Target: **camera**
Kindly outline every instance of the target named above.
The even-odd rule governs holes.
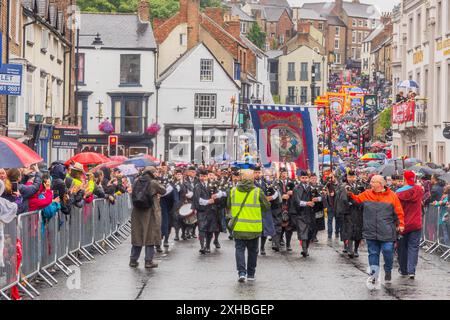
[[[17,192],[18,190],[18,182],[12,182],[12,192]]]

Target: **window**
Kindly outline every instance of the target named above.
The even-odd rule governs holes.
[[[113,121],[115,130],[117,133],[128,134],[142,134],[145,124],[147,115],[143,111],[147,109],[143,107],[144,103],[147,103],[142,96],[137,95],[133,96],[127,96],[119,96],[113,97],[112,101],[113,111]]]
[[[191,139],[192,133],[190,130],[180,129],[173,129],[169,131],[169,161],[191,161]]]
[[[322,80],[321,77],[321,63],[314,63],[315,79],[316,81],[320,81]]]
[[[339,49],[339,39],[335,39],[335,49]]]
[[[198,119],[212,119],[216,118],[216,107],[217,101],[216,94],[195,94],[195,112],[194,117]]]
[[[409,31],[408,38],[408,48],[411,49],[412,49],[413,45],[413,37],[414,39],[413,32],[413,18],[411,15],[409,18],[408,33]]]
[[[355,27],[357,26],[356,20],[354,19],[352,19],[352,26]]]
[[[335,27],[335,36],[338,37],[340,36],[340,27]]]
[[[289,86],[288,89],[288,97],[293,98],[295,98],[295,87],[291,86]]]
[[[45,29],[42,29],[41,38],[41,52],[46,53],[48,49],[49,41],[49,30]]]
[[[321,92],[320,87],[316,87],[314,88],[315,94],[316,99],[318,97],[319,97]]]
[[[364,34],[364,39],[365,39],[369,36],[369,32],[367,31],[365,31]]]
[[[318,25],[318,29],[321,30],[323,30],[323,23],[319,23]]]
[[[341,55],[340,53],[336,53],[335,56],[336,57],[335,62],[337,64],[341,64]]]
[[[180,45],[182,46],[186,46],[187,44],[187,35],[185,33],[181,33],[180,36]]]
[[[368,20],[364,20],[364,27],[368,27]]]
[[[17,115],[18,97],[16,96],[9,96],[8,103],[8,122],[12,123],[16,123],[17,121]]]
[[[33,73],[31,72],[27,72],[27,78],[26,89],[27,95],[26,93],[27,104],[26,109],[27,111],[28,109],[29,113],[34,114],[34,103],[33,84]]]
[[[120,54],[120,84],[131,85],[140,85],[140,54]]]
[[[21,2],[22,1],[16,0],[15,17],[15,40],[16,44],[19,44],[20,36],[20,19],[21,13],[20,8]]]
[[[356,43],[357,33],[357,31],[352,31],[352,43]]]
[[[376,19],[372,19],[372,27],[373,29],[376,28],[377,22],[376,24]]]
[[[438,35],[442,34],[442,1],[439,1],[437,4],[437,33]]]
[[[420,44],[421,40],[421,14],[420,11],[417,15],[416,26],[416,45]]]
[[[42,77],[41,75],[40,80],[40,89],[41,105],[44,106],[46,105],[47,96],[46,93],[46,77]]]
[[[356,59],[356,48],[354,47],[351,48],[352,55],[351,55],[353,59]]]
[[[361,58],[361,48],[356,48],[356,60],[360,60]]]
[[[307,103],[307,97],[308,87],[304,86],[303,86],[299,89],[301,89],[300,102],[301,103]]]
[[[85,84],[85,53],[79,53],[76,57],[78,61],[78,73],[77,80],[79,84]]]
[[[240,73],[241,75],[241,70],[240,63],[237,61],[235,61],[234,64],[234,80],[241,80]]]
[[[303,63],[305,62],[301,63],[301,70],[300,77],[300,81],[308,81],[308,63]]]
[[[445,143],[439,142],[437,144],[437,164],[444,164],[446,163],[445,154]]]
[[[295,81],[295,63],[293,62],[289,62],[288,65],[288,76],[287,81]]]
[[[363,39],[363,33],[364,32],[360,31],[358,33],[358,43],[362,43]]]
[[[247,23],[245,22],[241,22],[240,25],[240,30],[242,34],[246,34],[247,32]]]
[[[201,59],[200,64],[200,81],[213,81],[213,60],[211,59]]]
[[[363,21],[362,20],[358,20],[358,26],[361,27],[363,26]]]
[[[34,25],[30,25],[26,27],[26,39],[27,43],[33,44],[35,40],[34,41],[34,36],[35,32]],[[34,20],[28,19],[27,18],[27,23],[28,23]]]

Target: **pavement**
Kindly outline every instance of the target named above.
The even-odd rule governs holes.
[[[160,299],[177,300],[291,300],[295,299],[330,300],[359,300],[450,299],[450,263],[421,251],[415,280],[401,278],[397,272],[398,264],[394,265],[391,284],[385,284],[383,271],[379,286],[371,287],[367,285],[367,252],[365,246],[361,247],[360,258],[350,259],[342,252],[341,243],[336,239],[328,240],[323,232],[319,236],[320,242],[312,245],[309,258],[301,258],[299,242],[293,242],[293,252],[274,253],[271,249],[271,242],[266,243],[267,256],[259,256],[255,282],[238,283],[234,254],[234,242],[229,240],[226,234],[220,234],[222,249],[213,249],[210,255],[200,255],[198,240],[170,241],[170,248],[161,254],[157,254],[155,261],[159,263],[158,268],[145,270],[142,255],[139,267],[135,269],[128,267],[130,248],[129,239],[106,255],[95,254],[95,261],[85,262],[70,280],[58,271],[55,276],[59,283],[52,288],[42,282],[36,285],[41,294],[37,300],[156,300]]]

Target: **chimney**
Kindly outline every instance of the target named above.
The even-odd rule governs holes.
[[[360,1],[358,0],[352,0],[352,3],[360,4]]]
[[[186,22],[187,20],[187,13],[188,1],[190,0],[180,0],[180,2],[179,13],[182,20]]]
[[[240,39],[240,23],[239,16],[232,16],[230,20],[226,23],[225,28],[227,32],[237,39]]]
[[[221,26],[223,26],[224,22],[224,12],[222,8],[215,7],[213,8],[207,7],[205,10],[205,14]]]
[[[383,13],[381,17],[381,23],[385,26],[391,23],[391,17],[389,13]]]
[[[180,0],[180,6],[182,2],[187,2],[186,11],[187,18],[188,38],[187,49],[189,50],[196,46],[199,42],[200,18],[200,11],[199,13],[200,5],[200,0]]]
[[[335,4],[331,12],[333,14],[337,16],[340,16],[343,10],[343,0],[335,0]]]
[[[309,34],[310,32],[310,23],[307,23],[299,21],[297,27],[297,32],[300,34]]]
[[[157,18],[155,17],[153,20],[153,30],[155,30],[159,28],[160,26],[166,22],[166,20]]]
[[[149,22],[150,20],[150,6],[148,0],[140,0],[139,4],[138,5],[138,16],[141,22]]]

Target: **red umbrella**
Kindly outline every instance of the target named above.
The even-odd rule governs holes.
[[[127,160],[128,160],[128,158],[124,156],[113,156],[109,158],[111,159],[110,160],[119,162],[123,162]]]
[[[151,162],[155,162],[159,163],[160,161],[160,160],[153,156],[148,154],[146,154],[140,153],[142,154],[135,155],[134,158],[141,157],[143,157],[151,161]]]
[[[81,164],[85,166],[89,165],[100,164],[105,163],[110,161],[111,160],[102,154],[97,153],[93,152],[84,152],[82,153],[77,154],[65,162],[65,165],[68,166],[73,162],[81,163]]]
[[[43,158],[38,154],[27,146],[17,140],[4,136],[0,136],[0,168],[18,168],[27,167],[33,164],[43,161]]]

